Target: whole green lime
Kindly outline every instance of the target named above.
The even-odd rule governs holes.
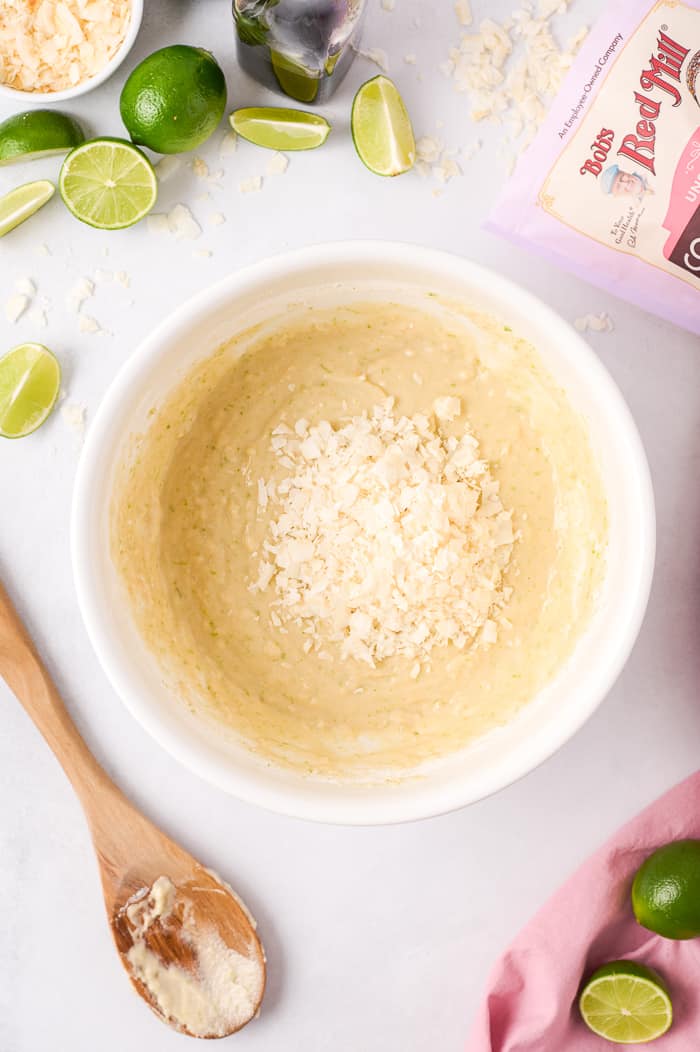
[[[222,71],[213,55],[204,49],[181,45],[164,47],[150,55],[135,68],[127,80],[120,97],[120,110],[123,121],[133,142],[163,154],[173,154],[193,150],[207,140],[220,122],[226,106],[226,82]]]
[[[686,839],[670,843],[658,849],[640,867],[634,879],[632,890],[632,905],[637,920],[644,927],[666,938],[677,940],[690,939],[700,936],[700,839]]]

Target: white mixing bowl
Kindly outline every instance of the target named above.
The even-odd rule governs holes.
[[[93,76],[69,88],[52,92],[33,92],[21,91],[0,82],[0,100],[4,98],[20,105],[43,106],[50,103],[65,103],[87,94],[104,83],[117,71],[133,48],[142,23],[144,11],[144,0],[131,0],[130,20],[124,39],[108,63]]]
[[[459,257],[405,244],[351,241],[317,246],[270,259],[239,271],[184,305],[160,326],[129,359],[110,388],[92,424],[81,459],[73,502],[72,555],[79,603],[93,646],[114,688],[143,727],[175,757],[206,780],[247,801],[302,818],[350,824],[375,824],[419,819],[470,804],[504,787],[539,765],[573,735],[600,704],[626,662],[642,622],[652,578],[655,547],[655,518],[650,476],[641,441],[625,402],[598,358],[572,328],[536,298],[497,275]],[[559,676],[510,722],[464,751],[435,763],[423,777],[408,777],[393,785],[331,784],[265,763],[225,736],[217,726],[189,712],[166,685],[158,665],[140,637],[109,551],[110,506],[115,472],[131,436],[144,430],[149,409],[161,402],[195,363],[250,325],[283,313],[288,304],[334,304],[376,296],[381,291],[408,299],[428,291],[475,304],[499,317],[538,348],[544,361],[587,423],[609,502],[610,534],[606,578],[598,611]]]

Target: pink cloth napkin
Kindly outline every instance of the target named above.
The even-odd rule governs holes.
[[[668,1034],[647,1046],[659,1052],[698,1052],[700,1048],[700,939],[681,942],[665,940],[636,925],[629,896],[633,875],[646,856],[657,847],[671,840],[700,836],[700,771],[681,783],[623,827],[569,879],[520,933],[491,973],[486,998],[467,1046],[467,1052],[601,1052],[616,1047],[589,1032],[578,1016],[576,1001],[582,977],[608,961],[627,957],[654,967],[665,977],[673,1000],[675,1022]]]

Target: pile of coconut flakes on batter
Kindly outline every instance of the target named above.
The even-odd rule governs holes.
[[[302,418],[292,428],[280,423],[272,433],[272,450],[284,473],[278,481],[257,479],[258,515],[268,516],[268,526],[251,591],[274,590],[271,619],[276,628],[293,622],[306,635],[304,650],[324,656],[327,643],[340,644],[342,658],[350,657],[371,665],[399,655],[412,661],[411,675],[418,676],[433,647],[452,644],[461,650],[472,641],[486,645],[495,642],[510,591],[502,581],[515,541],[511,511],[505,511],[487,462],[480,457],[478,442],[465,424],[458,437],[446,436],[444,426],[462,415],[459,398],[437,398],[431,414],[397,415],[392,397],[336,427],[326,420],[312,427]]]

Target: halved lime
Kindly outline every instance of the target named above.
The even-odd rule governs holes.
[[[139,148],[124,140],[113,138],[102,138],[88,141],[71,152],[65,160],[60,173],[59,188],[64,202],[72,213],[83,222],[98,229],[113,230],[129,227],[144,217],[153,207],[157,199],[157,179],[153,166]]]
[[[10,232],[30,217],[48,202],[55,192],[55,187],[50,181],[40,180],[19,186],[0,198],[0,237]]]
[[[362,85],[355,96],[352,109],[351,126],[353,140],[358,154],[365,165],[376,174],[384,176],[395,176],[412,169],[416,155],[415,139],[410,119],[400,94],[391,80],[383,75],[378,75]]]
[[[584,1021],[595,1034],[617,1044],[639,1044],[653,1041],[667,1032],[672,1024],[672,1003],[663,981],[657,973],[643,965],[627,960],[619,960],[600,967],[588,980],[580,996],[579,1007]]]
[[[229,118],[232,127],[237,134],[256,145],[277,151],[297,151],[314,149],[322,145],[326,140],[331,130],[331,126],[326,119],[319,115],[289,108],[267,107],[255,107],[236,110]]]
[[[53,354],[44,345],[28,343],[16,347],[0,359],[0,436],[7,438],[21,438],[35,431],[49,416],[55,404],[59,392],[61,375],[59,363]]]
[[[72,117],[56,111],[39,109],[17,114],[0,123],[0,166],[67,152],[83,142],[86,139],[81,127]]]

